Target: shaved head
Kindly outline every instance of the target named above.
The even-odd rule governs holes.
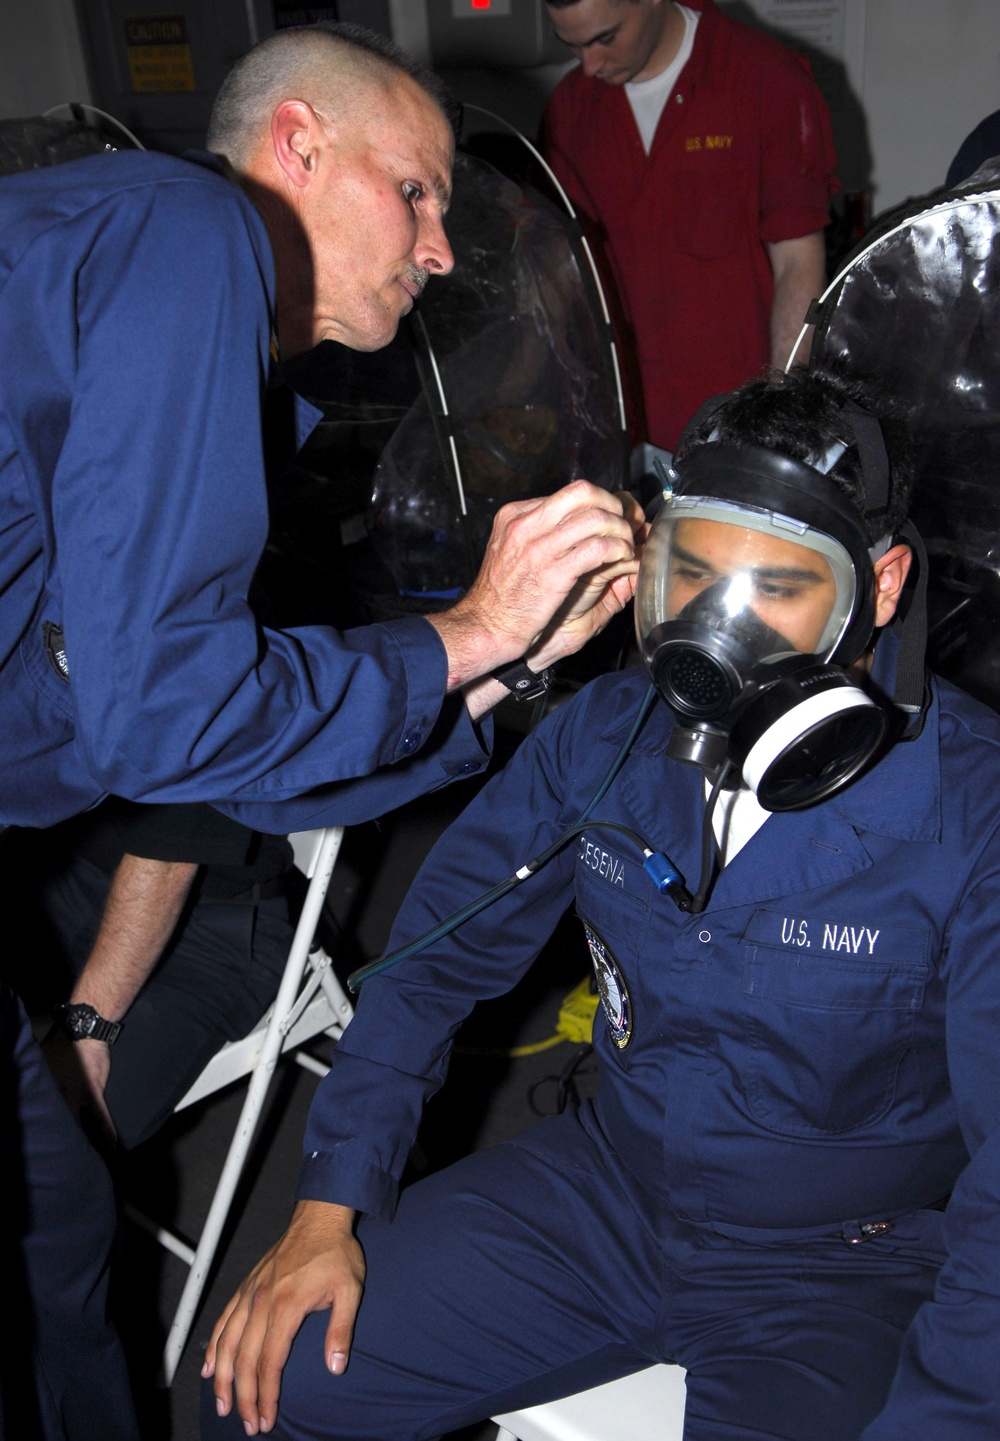
[[[283,101],[292,97],[308,102],[316,111],[332,118],[377,103],[403,74],[410,77],[432,99],[454,130],[453,107],[436,76],[384,37],[353,24],[323,23],[280,30],[257,45],[235,65],[223,84],[214,105],[208,130],[207,149],[224,157],[236,172],[244,172],[253,153],[268,131],[273,111]]]
[[[234,67],[216,100],[208,136],[209,148],[225,159],[265,225],[275,265],[275,328],[282,358],[297,354],[327,339],[363,351],[387,345],[432,275],[447,275],[454,262],[442,221],[450,199],[454,140],[449,103],[434,76],[382,37],[352,25],[322,24],[281,30],[257,46]]]

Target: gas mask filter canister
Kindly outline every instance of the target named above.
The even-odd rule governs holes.
[[[726,761],[766,810],[802,810],[847,785],[879,750],[887,730],[886,713],[845,669],[863,653],[874,627],[874,584],[870,541],[862,519],[836,485],[815,467],[766,450],[709,443],[691,452],[678,467],[676,487],[659,511],[644,549],[636,595],[637,636],[644,660],[658,691],[679,718],[668,753],[717,774]]]

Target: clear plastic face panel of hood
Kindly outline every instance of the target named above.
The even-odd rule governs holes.
[[[1000,157],[988,162],[956,191],[925,197],[890,216],[865,240],[863,251],[823,306],[812,352],[816,360],[843,360],[914,410],[917,477],[912,514],[930,555],[929,613],[931,628],[928,656],[932,667],[1000,709]]]
[[[0,175],[14,174],[117,149],[132,149],[134,139],[110,117],[102,119],[100,113],[86,105],[55,107],[68,112],[65,116],[53,114],[0,120]]]
[[[539,196],[523,189],[475,156],[457,154],[453,198],[445,226],[457,260],[451,276],[428,284],[412,326],[423,389],[382,452],[375,474],[368,520],[371,541],[402,596],[445,599],[465,590],[477,574],[496,510],[508,501],[549,494],[579,476],[611,490],[624,484],[626,453],[608,337],[591,277],[572,237],[572,222]],[[437,366],[448,414],[444,416],[433,366]]]
[[[635,602],[637,635],[642,653],[649,660],[649,637],[666,635],[661,627],[672,622],[742,637],[755,662],[773,660],[797,651],[827,660],[843,634],[852,611],[856,585],[853,565],[847,552],[831,538],[789,518],[753,507],[687,495],[669,499],[659,511],[644,549]]]

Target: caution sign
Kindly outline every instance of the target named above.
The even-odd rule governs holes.
[[[194,91],[195,87],[194,71],[185,18],[182,13],[125,17],[126,49],[134,93]]]

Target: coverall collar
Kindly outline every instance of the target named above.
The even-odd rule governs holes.
[[[708,909],[753,904],[836,883],[871,867],[874,859],[865,844],[865,835],[932,844],[941,843],[941,787],[939,733],[940,704],[935,686],[922,734],[913,742],[897,743],[870,772],[826,802],[804,811],[772,815],[716,879]],[[659,701],[636,742],[620,781],[622,799],[635,817],[636,828],[654,843],[670,846],[669,833],[679,830],[664,813],[665,806],[704,808],[703,775],[697,768],[664,758],[665,739],[671,723],[667,707]],[[603,734],[608,744],[621,743],[629,726],[618,718]],[[694,854],[683,864],[698,867]]]

